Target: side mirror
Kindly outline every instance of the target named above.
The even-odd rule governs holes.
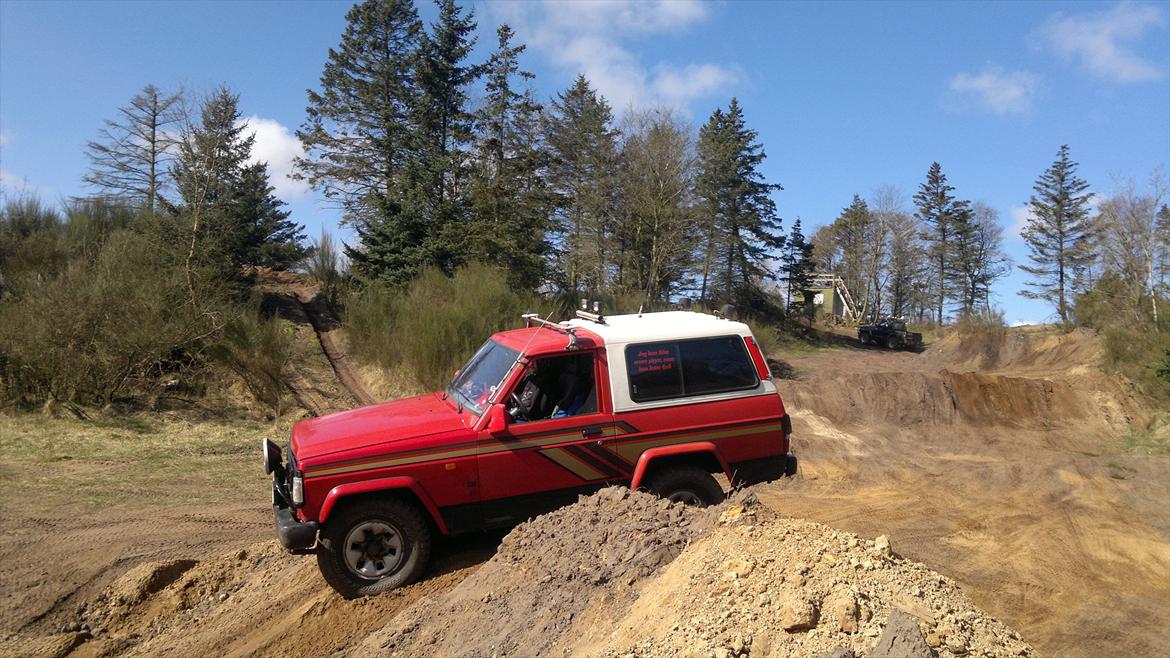
[[[495,435],[503,433],[508,428],[508,415],[504,403],[497,403],[490,406],[488,412],[489,416],[488,421],[487,430],[489,434]]]

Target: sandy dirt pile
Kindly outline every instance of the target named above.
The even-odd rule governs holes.
[[[861,656],[1019,656],[1033,653],[1017,634],[975,607],[950,579],[895,555],[885,537],[872,542],[813,523],[781,518],[757,503],[753,494],[741,493],[722,506],[699,511],[620,488],[610,488],[561,510],[526,523],[506,537],[497,555],[456,587],[409,607],[349,655],[519,656],[544,655],[663,656],[815,656],[838,649]],[[908,624],[894,613],[900,609],[914,621]]]

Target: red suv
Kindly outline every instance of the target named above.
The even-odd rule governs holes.
[[[497,333],[458,371],[444,391],[302,421],[293,427],[286,465],[279,445],[265,439],[263,450],[265,472],[272,474],[276,529],[282,545],[294,553],[315,553],[324,579],[346,598],[378,593],[417,579],[425,571],[434,537],[514,524],[576,500],[577,496],[616,483],[649,490],[674,501],[714,505],[725,495],[712,473],[724,473],[733,486],[771,480],[796,471],[796,460],[789,452],[790,422],[761,352],[747,325],[718,316],[689,312],[670,312],[604,317],[579,311],[576,319],[556,324],[528,314],[525,328]]]

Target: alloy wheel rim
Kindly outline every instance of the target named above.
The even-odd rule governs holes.
[[[343,546],[343,556],[346,567],[356,576],[369,580],[379,580],[397,571],[405,558],[405,542],[403,534],[397,527],[387,521],[373,520],[358,524],[347,533]]]
[[[672,502],[679,502],[687,505],[702,506],[703,502],[697,493],[689,490],[681,490],[673,493],[666,498]]]

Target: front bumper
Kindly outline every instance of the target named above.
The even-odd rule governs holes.
[[[301,522],[293,514],[290,508],[274,504],[273,508],[276,531],[281,544],[286,549],[295,553],[310,551],[315,547],[319,525],[316,521]]]

